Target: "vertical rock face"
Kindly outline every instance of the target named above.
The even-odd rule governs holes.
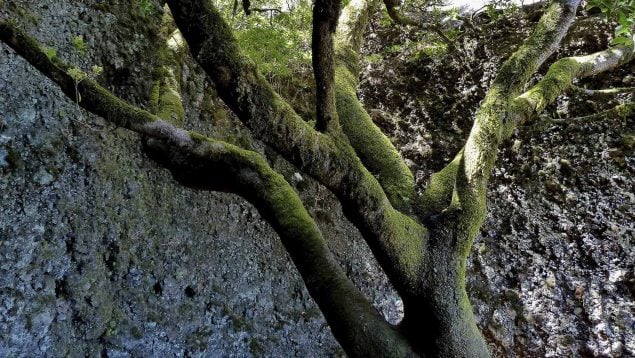
[[[618,357],[635,355],[635,201],[634,118],[608,118],[601,121],[555,125],[546,119],[538,118],[533,123],[519,128],[513,138],[502,146],[489,188],[487,218],[469,258],[468,290],[479,325],[497,356],[601,356]],[[368,65],[361,81],[361,93],[380,124],[388,131],[405,157],[415,163],[416,177],[421,182],[452,158],[463,143],[472,123],[474,112],[503,60],[511,54],[535,23],[517,18],[492,26],[476,39],[467,37],[461,45],[470,56],[458,56],[430,51],[435,39],[395,35],[391,28],[377,31],[366,51],[382,58]],[[592,18],[579,18],[551,62],[566,56],[592,53],[609,47],[610,26]],[[546,111],[546,115],[558,118],[585,116],[634,99],[633,94],[598,98],[568,93]],[[580,81],[579,85],[592,89],[631,86],[635,62],[609,73]],[[391,43],[404,51],[384,51],[384,43]],[[549,63],[540,70],[546,72]]]
[[[107,354],[111,356],[256,355],[282,356],[336,355],[342,353],[271,228],[241,198],[227,194],[198,192],[182,188],[162,169],[145,157],[138,136],[109,126],[105,121],[81,110],[49,81],[4,45],[0,47],[0,356],[71,356]],[[0,2],[0,19],[11,19],[68,62],[75,64],[120,96],[142,107],[149,101],[162,10],[157,1],[85,1],[29,0]],[[376,283],[385,281],[353,228],[343,222],[331,199],[309,187],[303,195],[316,197],[313,211],[320,213],[327,234],[345,239],[333,242],[353,276]],[[184,66],[182,84],[187,115],[186,126],[227,140],[246,141],[229,118],[208,118],[199,108],[219,105],[205,93],[211,90],[198,69],[191,62]],[[394,307],[394,301],[386,284],[376,301],[379,307]],[[287,164],[281,163],[291,179],[295,171]],[[91,72],[92,66],[104,67],[100,75]]]
[[[101,119],[81,111],[50,82],[5,46],[0,44],[0,356],[63,356],[67,355],[150,356],[261,356],[330,356],[342,354],[271,228],[239,197],[219,193],[202,193],[183,188],[145,156],[138,136],[109,126]],[[526,128],[503,150],[490,189],[490,214],[471,256],[470,292],[481,327],[499,355],[587,355],[626,356],[635,354],[633,307],[635,296],[633,119],[580,127]],[[0,19],[12,19],[64,59],[81,67],[118,95],[142,107],[149,102],[162,9],[155,0],[114,1],[0,0]],[[367,79],[362,92],[369,107],[399,115],[404,121],[386,125],[404,154],[411,162],[432,164],[417,171],[417,178],[424,178],[459,146],[470,124],[471,113],[494,74],[503,48],[495,39],[474,50],[477,61],[466,68],[449,58],[423,59],[423,66],[412,69],[393,57]],[[317,188],[281,160],[273,158],[274,165],[299,189],[346,270],[393,323],[399,319],[399,304],[371,256],[328,193]],[[185,126],[226,140],[250,143],[240,125],[223,115],[212,89],[193,62],[185,62],[181,84],[187,114]],[[554,113],[568,107],[568,115],[582,115],[603,106],[583,98],[560,103]],[[610,84],[632,85],[632,65],[588,85],[591,89]],[[433,78],[442,73],[432,92],[421,93],[418,78]],[[585,42],[606,46],[591,24]],[[591,52],[597,48],[575,48],[579,36],[570,37],[569,53]],[[104,67],[99,77],[90,71],[93,66]],[[506,38],[522,38],[522,30]]]

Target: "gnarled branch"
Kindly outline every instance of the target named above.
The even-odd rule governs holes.
[[[485,217],[487,183],[496,158],[499,146],[503,139],[510,134],[514,126],[508,117],[510,101],[518,95],[530,77],[538,68],[558,47],[574,19],[580,0],[554,1],[547,10],[531,35],[526,41],[502,66],[477,113],[474,124],[465,146],[463,157],[458,169],[456,182],[457,200],[453,200],[454,206],[461,209],[462,232],[466,233],[463,240],[467,243],[471,242],[477,233]],[[468,254],[470,245],[462,248],[464,256]]]
[[[334,192],[341,202],[345,214],[359,229],[383,269],[399,293],[407,292],[416,284],[424,257],[426,230],[412,218],[394,209],[380,184],[364,166],[347,142],[334,139],[315,130],[298,116],[284,100],[278,95],[258,72],[254,65],[241,54],[231,31],[218,12],[207,0],[167,0],[175,20],[187,41],[194,57],[215,83],[220,97],[251,130],[255,137],[261,139],[294,164]]]
[[[546,75],[534,86],[513,100],[513,113],[512,120],[516,123],[522,123],[539,114],[560,95],[570,88],[575,79],[593,76],[618,67],[633,60],[635,56],[635,46],[618,46],[588,55],[563,58],[551,65]]]
[[[279,235],[314,299],[324,314],[335,335],[348,338],[341,341],[346,352],[354,356],[370,356],[378,353],[387,356],[400,356],[415,355],[400,333],[389,325],[350,281],[335,262],[319,230],[293,189],[283,177],[269,166],[265,158],[258,153],[178,128],[156,116],[121,100],[88,77],[79,82],[69,74],[70,67],[55,57],[49,58],[36,41],[4,22],[0,22],[0,38],[37,69],[56,83],[70,99],[74,98],[77,90],[81,98],[79,105],[116,125],[139,133],[152,141],[151,152],[157,161],[170,169],[177,180],[188,186],[203,190],[223,190],[239,194],[253,204]],[[365,329],[359,329],[360,323]]]

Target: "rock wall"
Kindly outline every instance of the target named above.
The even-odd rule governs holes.
[[[487,218],[470,256],[467,288],[479,323],[493,351],[499,356],[540,357],[602,356],[609,357],[635,356],[635,118],[610,118],[600,121],[555,125],[545,118],[537,118],[531,124],[519,127],[513,138],[502,146],[489,188]],[[377,24],[366,51],[375,58],[365,69],[360,92],[376,120],[390,134],[415,171],[417,180],[424,184],[431,172],[441,169],[462,146],[471,127],[474,113],[501,64],[519,45],[535,25],[535,19],[517,16],[489,24],[487,31],[464,37],[457,47],[463,52],[438,52],[438,39],[422,36],[416,29],[410,32]],[[552,61],[565,56],[588,54],[608,48],[612,26],[596,18],[580,16],[563,42],[563,46],[539,71],[544,74]],[[634,99],[632,94],[597,98],[567,93],[545,111],[546,117],[565,118],[588,115]],[[577,85],[593,89],[633,86],[634,63],[608,73],[580,81]],[[385,43],[395,44],[386,50]]]
[[[139,138],[79,109],[51,83],[6,47],[0,44],[0,356],[335,356],[343,354],[270,227],[249,204],[234,195],[197,192],[183,188],[145,156]],[[581,128],[541,126],[522,129],[503,151],[491,185],[490,214],[471,256],[470,292],[480,324],[493,349],[499,356],[635,356],[635,322],[633,312],[635,296],[633,120],[592,124]],[[422,181],[452,155],[468,132],[472,113],[502,59],[531,24],[525,24],[506,34],[494,32],[471,48],[476,62],[465,63],[449,57],[413,59],[387,54],[384,63],[368,65],[361,94],[376,118],[390,132]],[[158,2],[147,0],[121,1],[0,0],[0,18],[13,20],[63,58],[89,72],[93,65],[105,69],[97,79],[118,95],[140,106],[146,106],[151,90],[161,13]],[[298,183],[293,167],[272,155],[272,162],[296,185],[348,273],[393,323],[399,319],[400,304],[354,228],[342,218],[341,211],[329,193],[305,179]],[[264,152],[224,110],[198,68],[189,60],[184,66],[182,84],[187,112],[186,126],[229,141],[247,143]],[[610,104],[575,98],[561,102],[549,112],[565,116],[587,113]],[[580,37],[568,39],[567,53],[583,53],[606,46],[606,37],[594,28],[584,33],[595,48],[576,47]],[[627,84],[631,66],[588,85]],[[385,43],[400,41],[380,33],[368,37],[378,54]],[[420,85],[425,78],[438,78],[433,87]]]
[[[169,174],[145,157],[139,136],[110,126],[103,120],[81,110],[52,83],[3,44],[0,48],[0,356],[335,356],[343,354],[274,233],[249,204],[234,195],[193,191],[180,187]],[[13,20],[61,57],[89,73],[92,66],[104,67],[97,79],[121,97],[144,108],[150,95],[162,9],[151,1],[89,1],[23,0],[0,2],[0,18]],[[306,182],[301,189],[328,237],[340,239],[332,242],[349,272],[370,293],[372,287],[377,305],[397,319],[396,300],[354,228],[343,221],[341,212],[329,194]],[[183,71],[184,100],[187,111],[186,126],[235,142],[251,141],[223,111],[198,68],[189,61]],[[276,165],[291,178],[294,168],[276,158]],[[216,116],[202,115],[201,107],[209,109]]]

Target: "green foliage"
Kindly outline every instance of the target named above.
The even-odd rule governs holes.
[[[71,67],[71,68],[67,70],[68,75],[72,77],[75,81],[77,83],[81,82],[84,79],[88,77],[88,76],[85,72],[80,69],[76,67]]]
[[[91,69],[92,73],[95,77],[99,76],[103,71],[103,67],[94,65]]]
[[[137,0],[137,4],[142,13],[146,15],[151,15],[154,13],[155,9],[151,1],[149,0]]]
[[[261,72],[270,79],[291,77],[295,73],[309,70],[311,62],[311,21],[312,15],[311,2],[307,0],[301,0],[285,8],[275,0],[263,3],[252,1],[252,8],[283,9],[279,11],[254,12],[249,16],[244,15],[239,7],[237,14],[233,14],[233,2],[226,3],[224,7],[226,16],[235,29],[235,33],[241,49],[246,55],[258,65]]]
[[[419,61],[423,59],[428,58],[434,59],[439,58],[448,53],[448,45],[444,43],[432,43],[430,44],[425,44],[421,46],[419,51],[415,52],[413,56],[411,57],[412,61]]]
[[[86,45],[84,41],[83,35],[79,35],[74,37],[70,40],[73,46],[79,53],[84,54],[86,51]]]
[[[49,47],[42,47],[42,51],[44,52],[48,59],[52,61],[57,55],[57,53],[56,49]]]
[[[492,20],[494,22],[500,21],[518,15],[520,9],[516,3],[512,0],[496,0],[486,4],[485,11]]]
[[[633,35],[635,28],[635,0],[589,0],[585,9],[590,10],[595,8],[599,9],[606,18],[617,22],[617,25],[615,29],[615,36],[612,42],[613,45],[617,45],[621,44],[630,46],[633,45]]]

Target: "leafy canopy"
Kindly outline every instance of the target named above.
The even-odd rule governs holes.
[[[633,35],[635,28],[635,0],[589,0],[586,7],[586,10],[599,9],[606,18],[617,22],[617,25],[615,29],[615,36],[612,42],[615,45],[620,44],[629,45],[633,43]]]

